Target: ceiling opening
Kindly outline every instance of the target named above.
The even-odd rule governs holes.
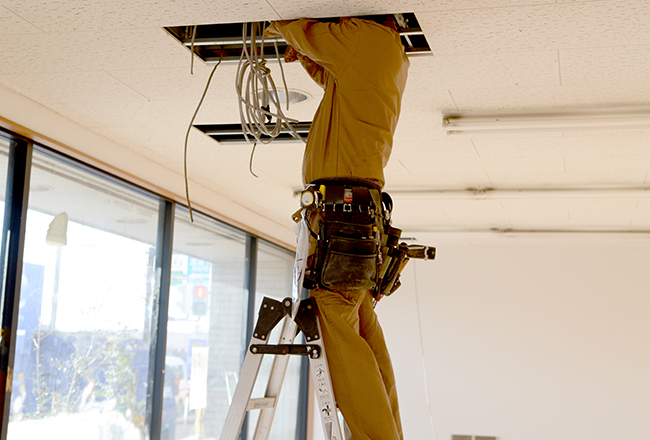
[[[249,23],[239,23],[229,23],[165,27],[166,31],[200,58],[208,64],[214,64],[218,62],[239,62],[245,44],[250,44]],[[400,36],[408,56],[431,55],[431,50],[417,19],[414,13],[397,13],[392,15],[395,20]],[[244,143],[248,142],[244,134],[240,123],[230,123],[228,124],[215,124],[195,125],[193,126],[220,143]],[[270,39],[266,37],[263,49],[265,59],[277,59],[278,55],[282,58],[288,43],[279,37]],[[289,124],[302,138],[306,140],[311,124],[310,120]],[[292,130],[285,126],[275,140],[289,142],[302,141],[292,135]],[[383,21],[387,14],[381,15],[366,15],[359,18],[377,21]],[[309,97],[305,96],[293,96],[297,92],[288,91],[290,102],[302,101]],[[338,22],[339,17],[319,18],[320,21]],[[279,101],[283,103],[286,99],[286,91],[282,91]],[[261,142],[271,140],[266,136],[262,135]],[[267,128],[272,131],[273,125],[267,124]],[[248,40],[244,42],[244,33],[246,33]],[[265,23],[259,22],[260,27]]]
[[[221,23],[223,24],[190,25],[186,26],[166,27],[165,30],[182,44],[186,46],[207,63],[217,63],[221,58],[223,62],[233,61],[239,61],[241,56],[244,42],[243,37],[245,23]],[[406,52],[408,56],[430,55],[431,51],[423,32],[414,13],[397,13],[391,14],[395,19]],[[281,38],[272,39],[266,38],[266,42],[276,41],[278,52],[282,58],[288,44]],[[264,48],[264,54],[266,59],[277,59],[274,44],[267,44]],[[378,20],[387,14],[378,16],[374,15],[359,16],[362,18]],[[328,18],[320,18],[321,21],[338,21],[338,16]]]
[[[241,122],[232,124],[215,124],[195,125],[194,127],[198,129],[215,140],[221,143],[238,143],[247,142],[242,130]],[[299,122],[297,123],[289,123],[298,134],[305,139],[307,138],[311,124],[311,122]],[[301,142],[301,140],[294,137],[288,128],[283,127],[280,133],[275,139],[276,141],[289,142]],[[273,124],[267,124],[267,130],[273,131]],[[262,135],[262,142],[270,140],[268,136]]]

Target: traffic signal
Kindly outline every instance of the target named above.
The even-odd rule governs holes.
[[[192,314],[196,316],[203,316],[207,315],[208,305],[208,292],[206,286],[194,286],[193,293],[192,310]]]

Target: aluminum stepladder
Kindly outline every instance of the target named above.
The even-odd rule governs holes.
[[[322,341],[315,300],[311,298],[300,301],[307,257],[309,253],[309,231],[305,220],[296,213],[293,218],[297,222],[294,228],[297,238],[297,244],[292,286],[292,298],[285,298],[282,302],[265,297],[260,307],[257,323],[253,333],[221,435],[220,440],[237,440],[245,416],[247,411],[256,409],[260,412],[253,440],[267,440],[269,435],[275,411],[288,363],[290,354],[300,354],[309,356],[310,368],[316,393],[316,397],[326,440],[344,440],[350,437],[349,430],[344,437],[340,424],[324,347]],[[265,395],[261,398],[251,398],[264,354],[275,355],[267,384]],[[280,321],[284,321],[277,346],[268,344],[270,332]],[[306,345],[293,345],[298,328],[305,334]]]
[[[282,302],[265,297],[261,305],[256,326],[253,333],[222,433],[219,440],[237,440],[246,412],[259,409],[260,413],[254,435],[253,440],[267,440],[275,412],[290,355],[309,355],[310,368],[326,440],[343,440],[350,437],[348,432],[344,438],[339,419],[324,347],[322,341],[315,300],[310,298],[298,302],[286,297]],[[256,381],[264,354],[275,355],[264,397],[258,398],[250,398]],[[282,319],[284,321],[279,343],[271,346],[268,342],[271,331]],[[307,344],[293,344],[297,328],[303,332]]]

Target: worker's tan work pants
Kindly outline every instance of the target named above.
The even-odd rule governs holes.
[[[317,303],[325,348],[333,384],[335,399],[352,433],[352,440],[403,440],[394,373],[382,330],[372,306],[372,295],[370,291],[353,291],[335,292],[319,289],[311,292]]]

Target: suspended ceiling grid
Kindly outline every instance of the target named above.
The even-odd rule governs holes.
[[[650,6],[644,1],[418,1],[354,2],[252,1],[242,5],[229,2],[109,1],[93,4],[83,1],[0,1],[0,85],[34,101],[83,126],[179,174],[171,190],[182,195],[182,140],[211,68],[195,58],[193,76],[190,72],[190,52],[161,29],[165,26],[296,18],[302,16],[358,15],[395,12],[415,12],[434,55],[412,59],[409,80],[391,162],[386,169],[387,190],[396,192],[395,224],[420,240],[437,231],[488,231],[492,229],[644,229],[650,220],[650,203],[645,199],[605,200],[462,200],[400,199],[399,191],[477,188],[520,188],[649,185],[650,157],[648,131],[544,134],[485,138],[449,138],[440,128],[440,112],[632,105],[650,103],[650,87],[646,76],[650,66]],[[189,167],[191,183],[202,185],[289,229],[291,225],[289,214],[298,207],[292,192],[301,186],[300,172],[303,147],[299,144],[279,143],[259,146],[252,161],[256,178],[249,173],[250,146],[219,144],[194,129],[190,134]],[[238,112],[234,86],[235,64],[220,65],[195,124],[236,123]],[[296,63],[284,66],[289,88],[307,93],[312,99],[292,106],[287,115],[300,120],[311,120],[322,93]],[[276,81],[282,83],[277,64],[272,64]]]

